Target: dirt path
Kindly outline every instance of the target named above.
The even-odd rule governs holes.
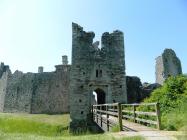
[[[140,136],[144,137],[147,140],[177,140],[177,136],[183,137],[179,140],[187,140],[187,132],[183,131],[168,131],[160,130],[153,128],[138,124],[138,123],[131,122],[126,120],[123,120],[123,131],[116,133],[111,134],[114,135],[116,137],[121,137]],[[114,120],[116,122],[118,121],[116,117],[111,117],[110,115],[109,119]]]
[[[183,136],[183,139],[180,140],[187,140],[187,133],[186,136],[184,132],[172,131],[142,131],[136,132],[128,131],[130,132],[122,131],[122,132],[114,133],[112,134],[116,137],[122,137],[127,136],[125,137],[136,136],[141,136],[143,137],[147,140],[177,140],[176,136]]]

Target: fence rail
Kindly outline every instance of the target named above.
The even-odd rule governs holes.
[[[109,131],[109,128],[113,126],[118,125],[118,123],[121,123],[122,119],[120,113],[121,112],[120,109],[121,108],[118,103],[113,103],[115,104],[105,104],[97,105],[93,105],[92,110],[93,116],[93,120],[102,127],[104,123],[106,126],[107,131]],[[110,116],[116,117],[118,121],[116,123],[116,120],[111,119]]]
[[[157,129],[161,130],[160,129],[161,122],[160,121],[160,111],[159,104],[157,103],[153,103],[135,104],[126,104],[115,103],[111,104],[104,104],[94,105],[92,106],[92,110],[93,120],[102,127],[104,124],[107,128],[107,131],[109,131],[109,128],[116,125],[119,125],[120,132],[123,128],[123,120],[129,120],[134,122],[135,123],[139,123],[143,125],[156,125]]]

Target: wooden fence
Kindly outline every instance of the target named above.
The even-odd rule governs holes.
[[[159,105],[158,103],[154,103],[136,104],[126,104],[115,103],[111,104],[105,104],[93,105],[92,108],[93,120],[101,127],[103,127],[105,125],[107,131],[109,131],[109,128],[114,126],[118,125],[121,132],[123,129],[123,120],[127,120],[132,121],[135,123],[140,123],[140,124],[149,126],[154,125],[160,130],[160,124],[161,126],[160,117],[160,112]]]

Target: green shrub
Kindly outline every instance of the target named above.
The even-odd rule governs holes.
[[[170,112],[169,113],[162,116],[162,127],[166,129],[167,130],[178,130],[183,129],[187,127],[187,102],[183,103],[182,102],[181,106],[178,106],[180,107],[174,109]]]
[[[162,127],[163,129],[172,130],[178,130],[182,127],[184,127],[187,123],[186,124],[187,112],[187,76],[181,75],[179,76],[173,77],[169,77],[165,82],[163,86],[153,91],[150,97],[144,100],[144,103],[157,102],[158,102],[160,106],[161,116],[162,114],[161,121]],[[145,107],[144,108],[140,108],[143,109],[145,111],[149,109]]]

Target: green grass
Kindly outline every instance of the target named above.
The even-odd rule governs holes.
[[[51,137],[43,136],[33,135],[17,133],[15,134],[8,134],[0,132],[0,140],[144,140],[143,138],[138,136],[132,137],[115,138],[112,134],[107,133],[105,134],[93,135],[89,135],[73,136],[61,136]]]
[[[111,128],[111,132],[119,132],[120,130],[120,126],[118,125],[116,125]]]
[[[65,114],[66,115],[40,115],[22,114],[13,114],[1,113],[0,116],[0,131],[4,132],[5,133],[14,133],[35,134],[45,136],[50,136],[67,135],[68,133],[68,129],[67,129],[69,122],[69,115]]]
[[[124,137],[126,138],[120,137],[116,138],[112,133],[108,133],[96,135],[86,134],[87,135],[74,136],[68,133],[68,129],[67,128],[69,124],[69,114],[59,115],[46,115],[36,114],[38,115],[32,114],[18,114],[4,113],[0,113],[0,140],[143,140],[143,138],[141,137]]]
[[[176,136],[177,140],[186,140],[187,138],[187,136]]]
[[[171,112],[162,116],[161,120],[162,122],[162,128],[165,128],[167,130],[183,130],[187,132],[187,103],[183,103],[185,104],[181,104],[181,106],[175,109]]]

